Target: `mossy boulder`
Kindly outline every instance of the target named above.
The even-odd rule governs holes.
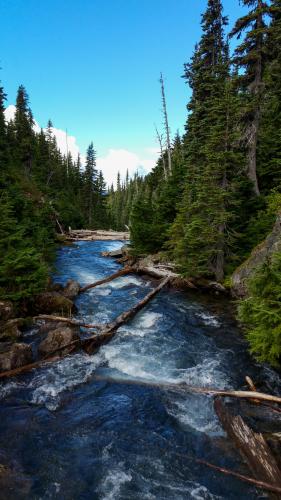
[[[66,316],[66,317],[70,316],[75,309],[74,303],[68,298],[61,294],[57,292],[45,292],[38,295],[34,301],[33,308],[36,314],[56,314],[62,316]]]
[[[236,269],[232,276],[231,283],[231,287],[233,296],[242,298],[248,295],[248,282],[254,275],[258,268],[259,268],[274,254],[281,251],[281,213],[277,217],[277,218],[272,231],[263,242],[254,248],[249,258]]]

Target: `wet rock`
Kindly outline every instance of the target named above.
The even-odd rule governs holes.
[[[46,356],[68,344],[74,340],[78,339],[78,331],[76,327],[73,328],[68,326],[63,326],[50,331],[45,339],[41,342],[39,346],[38,351],[42,357]],[[70,350],[67,348],[61,351],[62,354],[66,354]]]
[[[57,292],[46,292],[37,296],[34,302],[34,309],[36,313],[41,314],[56,314],[60,316],[70,316],[75,309],[73,302],[68,298],[61,294]]]
[[[74,280],[69,280],[66,285],[66,286],[63,291],[63,295],[68,298],[70,299],[74,299],[79,293],[80,289],[80,286],[78,282]]]
[[[32,353],[32,349],[30,345],[23,343],[13,343],[15,344],[7,343],[2,343],[0,349],[0,372],[1,372],[18,368],[27,364],[32,363],[33,359]]]
[[[118,258],[123,256],[122,249],[121,247],[120,249],[109,251],[102,252],[101,256],[107,257]]]
[[[39,335],[43,335],[49,333],[49,332],[57,329],[58,328],[64,327],[66,326],[65,323],[61,322],[49,321],[41,325],[40,326],[38,333]]]
[[[24,321],[20,318],[16,318],[18,319],[11,319],[7,321],[0,323],[0,341],[7,340],[15,341],[15,340],[19,339],[22,335],[21,330],[20,332],[19,327],[23,322]]]
[[[281,214],[279,214],[277,218],[272,231],[262,243],[255,247],[250,256],[238,269],[236,269],[232,276],[232,294],[236,297],[243,297],[247,295],[247,281],[253,276],[256,271],[273,253],[281,251]]]
[[[8,301],[0,301],[0,320],[1,320],[5,321],[14,317],[14,307],[12,302]]]
[[[22,472],[21,468],[15,463],[11,464],[5,463],[0,463],[0,497],[6,500],[12,500],[16,498],[19,500],[23,500],[29,497],[32,485],[32,480]],[[4,457],[0,456],[2,462]]]

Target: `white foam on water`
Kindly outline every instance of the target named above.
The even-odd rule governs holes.
[[[121,277],[111,282],[110,283],[110,287],[114,289],[119,289],[129,285],[143,286],[143,281],[139,278],[129,275],[127,276]]]
[[[101,493],[102,494],[101,499],[104,500],[116,500],[121,497],[119,497],[120,491],[122,486],[132,480],[132,476],[129,472],[125,472],[123,468],[123,463],[118,463],[118,469],[116,468],[110,471],[105,478],[102,483],[100,487]]]
[[[201,320],[203,320],[203,323],[208,326],[212,326],[217,327],[221,326],[221,324],[217,317],[213,315],[206,311],[202,312],[197,312],[196,315]]]
[[[121,335],[143,337],[149,333],[148,330],[155,326],[162,317],[163,319],[163,315],[159,313],[151,312],[147,311],[142,313],[138,315],[137,319],[133,325],[127,326],[125,325],[120,328],[119,331]]]
[[[218,496],[211,493],[206,487],[199,484],[196,484],[195,488],[190,492],[192,498],[196,500],[218,500],[222,498],[221,496]]]
[[[95,288],[94,291],[95,295],[102,296],[107,296],[111,294],[112,292],[113,291],[109,288],[97,287],[99,288]]]
[[[188,394],[185,399],[175,396],[174,400],[170,402],[167,409],[168,413],[175,418],[182,424],[192,428],[199,432],[201,432],[210,435],[223,435],[223,432],[214,411],[213,404],[213,400],[205,396]]]
[[[15,391],[17,390],[25,387],[25,384],[22,382],[10,381],[8,382],[4,382],[4,383],[0,385],[0,400],[10,395]]]
[[[203,387],[210,387],[215,386],[220,389],[226,389],[231,387],[229,380],[225,372],[221,371],[221,361],[222,361],[219,357],[216,359],[210,359],[206,358],[202,360],[202,362],[192,367],[185,369],[181,380],[189,385],[195,385]]]
[[[148,329],[155,325],[158,321],[159,319],[163,317],[163,315],[159,313],[146,311],[138,317],[137,325],[138,324],[143,328]]]
[[[93,283],[103,278],[102,277],[100,274],[99,274],[92,272],[86,271],[82,269],[80,270],[81,269],[77,270],[77,271],[75,279],[81,284],[85,285]]]
[[[29,384],[28,388],[31,389],[31,402],[36,405],[44,405],[48,409],[52,411],[56,410],[60,403],[60,396],[65,391],[73,388],[76,386],[86,382],[96,369],[98,365],[102,362],[100,355],[90,356],[82,354],[78,354],[65,358],[40,372],[35,375]]]

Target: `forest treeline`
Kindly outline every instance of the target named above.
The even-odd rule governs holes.
[[[245,15],[237,20],[234,26],[229,27],[221,0],[209,0],[202,18],[202,36],[195,48],[192,59],[184,65],[184,78],[192,93],[187,109],[187,118],[184,136],[176,135],[170,149],[166,128],[164,128],[165,143],[155,168],[143,179],[136,178],[120,187],[110,196],[114,214],[119,214],[116,227],[126,224],[130,226],[133,249],[138,254],[159,252],[175,261],[185,277],[203,277],[230,284],[233,271],[248,257],[252,249],[264,239],[271,230],[281,207],[281,0],[242,0],[246,10]],[[240,303],[240,317],[247,326],[252,350],[259,358],[276,364],[281,356],[281,254],[276,254],[252,279],[250,286],[251,296]],[[230,54],[230,42],[236,40],[234,53]]]
[[[183,275],[195,278],[202,277],[230,284],[232,273],[271,230],[281,205],[281,0],[242,0],[246,14],[229,27],[221,0],[208,0],[206,10],[202,17],[202,35],[190,60],[184,64],[184,78],[192,93],[187,109],[187,118],[183,137],[178,134],[171,140],[170,136],[163,78],[161,74],[161,89],[164,113],[164,133],[158,133],[160,152],[155,168],[146,177],[117,178],[117,185],[107,190],[102,173],[96,169],[96,153],[92,143],[88,148],[85,167],[79,158],[73,159],[70,154],[63,156],[57,146],[51,121],[39,134],[34,131],[34,123],[25,88],[21,86],[18,91],[15,118],[7,123],[4,114],[6,97],[4,89],[0,86],[0,211],[0,297],[23,301],[46,286],[55,246],[55,233],[68,228],[109,228],[120,230],[130,227],[132,248],[135,254],[158,253],[175,262]],[[254,275],[249,288],[252,295],[240,303],[240,317],[246,323],[253,352],[263,360],[276,364],[281,357],[281,255],[277,254]],[[229,52],[231,39],[236,40],[234,53]]]
[[[82,169],[80,157],[74,160],[70,154],[62,155],[57,145],[51,121],[49,121],[45,130],[35,133],[33,116],[29,104],[28,96],[24,87],[20,86],[17,92],[15,118],[7,122],[4,114],[6,97],[3,87],[0,87],[0,198],[0,297],[18,301],[27,299],[43,289],[46,285],[54,255],[56,234],[67,230],[69,226],[98,228],[107,226],[106,186],[102,173],[96,169],[96,154],[92,142],[88,147],[85,165]]]

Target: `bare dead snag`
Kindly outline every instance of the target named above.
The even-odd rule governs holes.
[[[214,404],[216,412],[221,422],[224,429],[230,438],[238,448],[242,457],[248,465],[254,476],[258,480],[262,477],[264,481],[276,488],[280,489],[280,493],[275,493],[274,498],[281,500],[281,472],[273,455],[268,445],[262,435],[255,433],[249,428],[240,415],[234,417],[228,412],[220,399],[216,399]]]
[[[58,322],[62,322],[75,326],[91,329],[99,329],[103,328],[103,325],[99,324],[85,324],[84,322],[80,322],[80,321],[53,315],[39,315],[34,318],[34,319],[51,321]]]
[[[119,271],[101,280],[95,282],[91,284],[85,286],[81,288],[80,289],[79,293],[82,293],[90,289],[109,282],[118,278],[122,276],[127,275],[134,272],[133,268],[129,267],[125,267]]]
[[[147,303],[167,285],[170,279],[171,278],[167,277],[155,288],[144,297],[143,299],[130,309],[124,312],[116,318],[113,322],[109,323],[101,333],[91,338],[84,341],[84,347],[87,353],[90,353],[100,345],[110,339],[114,336],[117,329],[131,318],[136,315],[137,312],[144,308]]]

